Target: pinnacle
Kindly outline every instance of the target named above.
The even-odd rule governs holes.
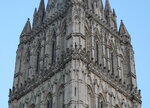
[[[31,28],[30,19],[28,18],[23,30],[21,34],[21,35],[28,34],[30,31],[31,33]]]
[[[45,5],[44,0],[41,0],[39,7],[39,10],[37,11],[44,11],[45,9]]]
[[[113,16],[117,16],[114,8],[113,11]]]
[[[119,29],[119,33],[122,35],[130,36],[130,35],[127,30],[123,22],[123,20],[121,20],[120,28]]]
[[[112,11],[111,8],[109,0],[106,0],[105,9],[105,10]]]
[[[37,13],[37,8],[35,8],[34,15]]]

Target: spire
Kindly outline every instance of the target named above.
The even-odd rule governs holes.
[[[123,35],[130,36],[130,35],[127,30],[123,22],[123,20],[121,20],[121,22],[119,30],[120,35]]]
[[[107,11],[112,12],[109,0],[106,0],[105,9]]]
[[[117,16],[114,8],[113,11],[113,15],[112,13],[113,16],[114,26],[117,30]]]
[[[34,13],[33,18],[33,22],[32,26],[33,24],[33,29],[36,28],[37,23],[37,19],[38,13],[37,14],[37,9],[36,7]]]
[[[107,22],[111,27],[112,24],[112,10],[110,5],[109,0],[106,0],[105,8],[104,12],[105,18]]]
[[[44,0],[41,0],[39,7],[39,10],[37,11],[45,11],[45,5]]]
[[[31,32],[31,28],[30,19],[28,17],[28,19],[21,34],[22,35],[27,34]]]

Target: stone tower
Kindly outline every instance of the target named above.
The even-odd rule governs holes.
[[[39,8],[35,10],[33,17],[33,23],[31,28],[30,19],[28,19],[22,32],[20,38],[20,42],[18,46],[17,53],[13,87],[10,91],[9,98],[9,108],[141,108],[141,101],[140,90],[137,89],[136,75],[135,71],[134,52],[131,43],[131,38],[122,20],[118,31],[117,27],[117,18],[114,8],[112,11],[109,1],[107,0],[104,7],[102,0],[49,0],[45,9],[44,0],[41,0]]]

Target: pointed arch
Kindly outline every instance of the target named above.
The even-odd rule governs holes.
[[[110,63],[111,67],[110,65],[111,69],[110,67],[111,73],[113,76],[114,74],[114,55],[115,57],[114,51],[113,44],[110,43]]]
[[[104,98],[102,94],[99,94],[98,97],[98,101],[97,106],[98,104],[97,108],[104,108],[104,102],[105,104]]]
[[[87,84],[90,88],[91,87],[92,92],[94,87],[91,75],[88,75],[87,80]]]
[[[65,96],[64,98],[65,94],[65,88],[64,84],[65,80],[65,74],[64,76],[63,72],[61,72],[60,77],[58,81],[57,89],[56,94],[57,92],[57,108],[64,108],[64,102]]]
[[[54,64],[56,60],[56,33],[55,29],[53,29],[52,38],[52,64]]]
[[[95,31],[95,36],[98,42],[99,41],[100,43],[100,33],[97,27]]]
[[[87,103],[88,107],[86,108],[94,108],[94,94],[92,89],[90,85],[87,85]]]
[[[65,34],[66,32],[66,24],[67,26],[66,22],[66,18],[64,18],[60,23],[59,30],[60,28],[60,33]]]
[[[64,108],[64,98],[65,94],[64,89],[65,89],[63,84],[58,88],[57,95],[57,108]]]
[[[39,73],[40,68],[39,64],[40,66],[40,58],[41,48],[41,44],[39,39],[38,38],[37,45],[37,49],[36,53],[37,51],[37,55],[36,68],[36,72]]]
[[[119,46],[118,48],[117,46],[117,58],[118,72],[118,76],[119,80],[123,83],[126,83],[124,81],[125,77],[123,76],[126,76],[125,69],[126,71],[126,67],[125,58],[123,53],[123,49]]]
[[[60,33],[61,34],[60,37],[61,35],[60,40],[60,44],[59,44],[61,48],[61,52],[65,51],[65,40],[66,42],[65,38],[67,31],[67,27],[66,18],[64,18],[62,22],[61,20]],[[63,56],[62,59],[63,61]],[[62,54],[61,53],[61,55],[62,55]]]
[[[95,55],[96,59],[95,59],[97,64],[101,66],[102,65],[101,60],[102,62],[102,37],[101,37],[98,27],[97,29],[96,27],[95,33],[94,37],[95,35],[94,39],[95,43],[94,41],[95,45]]]
[[[85,30],[88,31],[91,29],[91,25],[89,20],[86,18],[85,23]]]
[[[100,30],[98,28],[94,28],[96,29],[94,34],[95,38],[95,41],[99,41],[98,42],[100,45],[102,41],[102,36],[100,34]]]
[[[46,108],[52,108],[53,104],[53,98],[51,93],[49,93],[46,98]]]
[[[106,98],[106,92],[105,94],[106,91],[104,87],[106,86],[103,86],[102,81],[101,80],[103,79],[100,79],[99,84],[99,88],[102,88],[100,89],[102,90],[99,89],[98,92],[99,90],[98,95],[100,95],[104,98],[103,99],[105,103],[107,99]]]
[[[95,46],[96,58],[96,63],[99,64],[99,44],[97,40],[95,44],[97,44]]]
[[[118,67],[117,52],[117,48],[116,48],[114,43],[111,39],[109,42],[109,45],[110,49],[109,47],[110,52],[109,53],[110,57],[109,55],[110,61],[110,66],[111,68],[110,67],[111,73],[111,74],[115,76],[116,77],[118,77],[119,76]]]
[[[85,38],[86,36],[85,46],[86,52],[89,52],[89,57],[91,60],[91,55],[92,55],[91,53],[92,51],[91,52],[92,48],[91,50],[92,46],[92,42],[91,44],[92,40],[91,33],[92,35],[91,30],[91,25],[89,20],[87,19],[86,18],[85,25]]]

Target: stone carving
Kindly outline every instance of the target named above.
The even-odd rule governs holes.
[[[21,34],[19,46],[17,51],[15,75],[14,79],[13,90],[10,89],[9,98],[9,108],[16,108],[21,107],[28,108],[32,107],[41,108],[49,108],[51,105],[55,108],[105,108],[131,108],[129,107],[141,108],[141,100],[140,91],[137,90],[136,76],[134,62],[134,55],[129,34],[122,20],[119,31],[117,30],[116,19],[116,15],[115,11],[111,9],[109,1],[107,0],[105,8],[102,5],[102,0],[48,0],[47,8],[45,9],[44,0],[41,0],[39,10],[35,10],[32,29],[29,18]]]

